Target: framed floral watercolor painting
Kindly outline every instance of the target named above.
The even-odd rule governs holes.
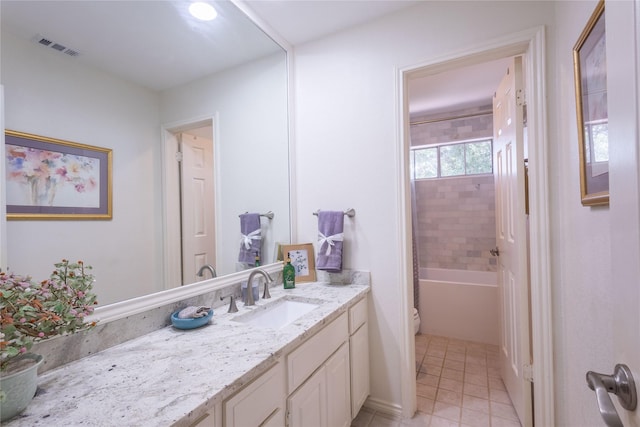
[[[7,219],[14,220],[108,219],[112,219],[112,150],[83,144],[25,133],[7,130],[5,136],[6,193]]]

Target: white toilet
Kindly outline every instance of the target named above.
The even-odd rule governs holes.
[[[418,334],[420,326],[420,318],[418,310],[415,307],[413,310],[414,326],[414,330],[415,334]]]

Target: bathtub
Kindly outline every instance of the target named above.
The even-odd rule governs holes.
[[[492,272],[427,268],[421,268],[419,272],[419,296],[420,332],[424,334],[428,334],[497,345],[499,344],[499,304],[496,272]]]

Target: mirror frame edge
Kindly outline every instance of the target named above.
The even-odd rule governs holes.
[[[295,156],[294,142],[295,140],[294,88],[292,84],[294,75],[293,62],[294,46],[279,34],[268,24],[256,14],[244,0],[229,0],[239,9],[259,28],[269,37],[285,51],[286,57],[287,85],[287,103],[288,125],[288,162],[289,180],[288,184],[289,196],[289,228],[290,240],[292,243],[297,241],[297,219],[296,210],[292,208],[297,198],[294,185],[296,174],[295,165],[292,160]]]
[[[0,209],[0,271],[5,271],[8,269],[7,262],[7,242],[6,237],[7,233],[6,224],[6,209]],[[5,158],[5,136],[4,113],[4,86],[0,84],[0,154],[4,160]],[[6,179],[0,179],[0,206],[5,207],[6,205]],[[5,160],[0,163],[0,177],[6,176],[5,165]]]
[[[223,289],[231,285],[238,284],[249,275],[252,269],[226,275],[218,278],[214,278],[179,287],[137,297],[96,308],[93,314],[86,317],[86,323],[94,322],[106,323],[144,312],[149,310],[197,296],[210,292]],[[282,262],[277,262],[259,267],[270,274],[279,273],[282,269]]]

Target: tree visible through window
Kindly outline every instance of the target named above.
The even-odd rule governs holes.
[[[492,139],[483,140],[416,148],[411,148],[411,174],[414,179],[419,179],[481,174],[492,174]]]

